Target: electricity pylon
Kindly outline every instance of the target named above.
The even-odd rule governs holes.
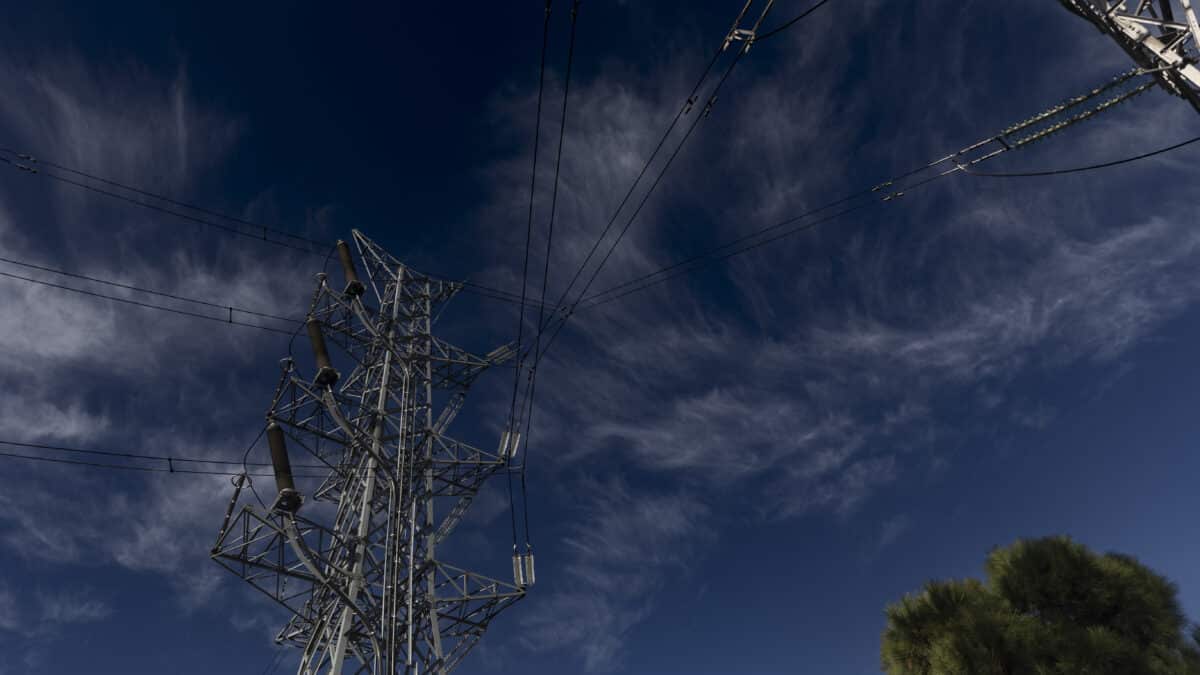
[[[277,639],[303,648],[299,675],[354,673],[446,673],[459,663],[498,612],[520,599],[533,579],[532,554],[514,556],[515,583],[496,580],[446,564],[436,557],[436,550],[462,518],[485,480],[507,466],[517,445],[516,433],[505,433],[498,451],[489,453],[446,435],[473,381],[489,367],[508,361],[515,353],[510,344],[478,357],[436,338],[431,331],[436,311],[462,286],[416,273],[355,230],[352,236],[367,272],[367,283],[360,282],[348,245],[337,243],[346,284],[340,291],[321,273],[305,327],[313,355],[307,368],[290,356],[281,362],[282,374],[267,414],[265,431],[276,478],[274,501],[240,504],[250,483],[239,476],[211,557],[293,612]],[[328,470],[328,475],[305,496],[296,486],[287,446],[299,447]]]
[[[1188,101],[1200,113],[1200,70],[1195,65],[1200,57],[1200,23],[1190,0],[1059,0],[1067,9],[1084,18],[1117,43],[1146,72],[1152,72],[1166,90]]]

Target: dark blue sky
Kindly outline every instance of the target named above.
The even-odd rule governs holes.
[[[1061,532],[1099,549],[1131,553],[1177,582],[1187,614],[1200,620],[1196,401],[1200,236],[1196,232],[1194,149],[1153,160],[1064,178],[999,181],[958,176],[575,317],[542,372],[529,476],[539,584],[497,621],[460,673],[876,673],[884,605],[932,578],[978,576],[989,547]],[[6,8],[0,42],[0,145],[324,240],[361,230],[418,268],[516,290],[520,281],[543,3],[363,8],[323,4],[125,5],[42,2]],[[749,52],[596,283],[602,289],[895,175],[983,138],[1128,68],[1120,51],[1053,2],[835,0],[803,23]],[[207,559],[230,489],[227,479],[110,473],[12,461],[0,462],[0,673],[262,673],[283,615]],[[138,309],[1,278],[0,439],[159,454],[236,457],[257,430],[287,344],[282,336]],[[730,23],[741,3],[582,3],[550,288],[563,288]],[[0,167],[0,248],[5,256],[133,284],[287,315],[303,313],[318,266],[306,258]],[[1151,91],[1106,116],[993,164],[997,170],[1065,166],[1134,154],[1196,135],[1200,123],[1185,102]],[[510,543],[504,498],[489,490],[445,555],[503,577]],[[544,238],[569,27],[566,2],[553,13],[535,236]],[[440,319],[445,336],[482,352],[513,337],[514,307],[464,295]],[[482,380],[455,434],[487,448],[503,423],[507,374]],[[765,25],[776,25],[808,5],[780,0]]]

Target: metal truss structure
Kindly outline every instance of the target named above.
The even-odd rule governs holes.
[[[367,283],[360,282],[348,245],[337,245],[347,284],[339,292],[321,273],[305,327],[315,359],[310,372],[289,355],[267,415],[266,433],[279,490],[272,504],[245,502],[247,479],[240,476],[211,554],[214,559],[293,613],[276,640],[301,647],[300,675],[352,673],[447,673],[459,663],[500,611],[519,600],[533,579],[532,554],[514,556],[515,583],[489,578],[445,563],[435,556],[438,545],[455,529],[486,479],[507,467],[517,443],[515,435],[506,433],[498,451],[488,452],[449,437],[446,430],[461,409],[469,386],[488,368],[511,360],[515,351],[510,344],[478,357],[439,339],[431,333],[435,313],[461,286],[414,272],[357,231],[352,236],[367,273]],[[299,447],[329,471],[306,499],[294,484],[287,446]]]
[[[1200,23],[1190,0],[1059,0],[1066,8],[1087,20],[1119,44],[1144,71],[1153,73],[1166,90],[1188,101],[1200,113],[1200,70],[1195,66],[1200,56]]]

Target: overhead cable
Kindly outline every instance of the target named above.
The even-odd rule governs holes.
[[[756,43],[774,36],[786,30],[805,18],[829,2],[831,0],[818,0],[818,2],[792,19],[761,35],[755,37],[754,42]]]
[[[531,247],[538,159],[539,153],[547,51],[548,47],[552,6],[552,0],[546,0],[544,9],[542,39],[539,67],[538,88],[535,117],[535,129],[532,156],[532,163],[529,193],[527,223],[522,270],[520,299],[517,326],[516,350],[519,356],[523,346],[528,273]],[[511,443],[518,426],[516,419],[517,398],[522,370],[519,360],[515,369],[507,426],[508,432],[506,443]],[[506,471],[512,542],[515,555],[518,541],[514,500],[512,474]],[[568,65],[568,88],[570,70]],[[512,461],[510,452],[508,461]],[[564,108],[566,96],[564,92]]]
[[[571,23],[560,127],[554,175],[540,298],[534,354],[540,353],[541,340],[543,332],[542,327],[545,320],[545,303],[548,286],[557,203],[568,109],[569,89],[574,58],[577,30],[577,22],[580,0],[573,0],[571,12]],[[529,374],[530,382],[528,396],[529,400],[528,411],[525,421],[525,449],[520,466],[521,492],[526,552],[531,555],[532,551],[528,504],[527,471],[529,452],[533,428],[533,405],[536,389],[536,356],[535,366]]]
[[[728,44],[724,43],[713,55],[693,86],[687,98],[661,136],[653,150],[617,206],[608,222],[594,242],[568,284],[555,303],[555,307],[561,307],[603,241],[616,223],[617,219],[641,182],[683,116],[692,110],[698,99],[698,92]],[[735,31],[753,0],[748,0],[736,19],[728,35]],[[539,326],[539,330],[543,330],[545,326]]]
[[[1200,135],[1190,139],[1146,153],[1111,161],[1095,164],[1056,169],[1020,172],[990,173],[976,171],[967,167],[962,170],[966,173],[977,177],[1000,178],[1045,177],[1085,172],[1107,168],[1134,162],[1165,154],[1200,141]]]
[[[691,94],[672,122],[650,158],[593,247],[593,251],[604,238],[665,141],[682,116],[688,112],[697,101],[697,93],[720,55],[736,40],[744,40],[743,46],[739,47],[736,54],[710,93],[701,114],[695,117],[643,196],[639,203],[590,276],[574,302],[564,306],[563,302],[574,283],[574,278],[555,305],[560,310],[549,322],[557,321],[546,345],[534,358],[535,366],[550,348],[581,302],[585,299],[590,288],[683,148],[701,120],[709,115],[718,98],[721,89],[753,42],[754,36],[773,5],[773,0],[768,2],[751,29],[738,29],[752,2],[747,2],[735,20],[732,28],[695,85]],[[591,253],[576,273],[576,280],[590,258]],[[538,330],[546,330],[549,325],[542,325]]]
[[[231,310],[227,317],[219,317],[185,310],[147,303],[135,300],[73,287],[5,272],[0,272],[0,277],[3,277],[67,291],[95,298],[100,298],[131,305],[210,321],[251,328],[288,335],[292,335],[291,331],[268,326],[240,321],[233,317],[233,311],[239,311],[234,308],[222,308]]]
[[[96,468],[137,472],[144,473],[162,473],[196,475],[214,475],[234,477],[246,475],[257,477],[272,477],[272,473],[248,473],[212,470],[117,464],[32,455],[21,454],[8,452],[0,452],[0,458],[33,461]],[[323,478],[319,475],[312,475],[296,474],[296,477],[315,478]]]
[[[133,291],[224,310],[254,316],[290,323],[301,323],[300,320],[213,302],[154,290],[112,281],[32,263],[25,262],[0,256],[0,262],[55,274]]]
[[[323,249],[326,245],[292,235],[286,235],[305,244],[269,238],[271,234],[282,235],[268,226],[258,226],[254,233],[239,227],[214,221],[207,218],[186,213],[177,209],[160,205],[61,175],[53,169],[56,165],[42,162],[28,154],[17,153],[7,149],[1,149],[15,155],[25,163],[0,156],[0,160],[20,170],[30,173],[45,176],[59,182],[161,213],[223,231],[227,233],[248,238],[304,253],[317,256],[324,255]],[[120,186],[137,194],[144,195],[153,194],[136,188]],[[154,197],[170,204],[180,203],[165,197]],[[121,185],[112,181],[95,178],[107,185]],[[50,171],[40,168],[39,164],[53,167]],[[231,220],[232,216],[221,216]],[[81,175],[90,175],[72,171]]]
[[[25,173],[44,176],[56,181],[131,204],[218,230],[233,235],[247,238],[322,258],[333,245],[298,235],[276,227],[258,223],[178,200],[90,173],[68,167],[8,148],[0,147],[0,162]],[[463,281],[464,290],[482,297],[512,303],[518,303],[518,294],[476,282]],[[171,205],[165,206],[84,182],[59,173],[68,173]],[[240,226],[219,222],[205,216],[227,220]],[[201,215],[184,212],[179,208],[190,209]]]
[[[835,207],[870,198],[865,204],[896,201],[909,191],[958,172],[973,173],[972,167],[1006,152],[1042,141],[1072,125],[1089,120],[1099,114],[1144,92],[1154,85],[1153,81],[1129,84],[1136,77],[1149,73],[1135,69],[1122,74],[1082,95],[1071,98],[1019,123],[1009,126],[998,134],[885,181],[873,187],[855,192],[769,226],[761,228],[711,249],[602,290],[584,299],[579,309],[588,309],[654,286],[687,273],[832,221],[861,207],[849,208],[807,224],[795,225],[801,221]],[[918,175],[945,165],[951,166],[914,184],[905,182]],[[1083,105],[1115,90],[1115,94],[1088,108],[1077,110]],[[1187,142],[1146,155],[1159,154],[1193,142]],[[1136,161],[1137,157],[1118,162]]]
[[[59,445],[1,440],[0,445],[43,450],[48,450],[78,454],[129,459],[160,461],[170,464],[178,463],[185,464],[207,464],[237,466],[272,466],[266,462],[245,462],[241,459],[235,460],[212,459],[181,456],[148,454],[77,448]],[[291,466],[298,468],[326,469],[330,467],[323,464],[309,464],[296,463]]]

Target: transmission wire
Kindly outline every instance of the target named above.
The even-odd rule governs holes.
[[[263,477],[270,477],[274,474],[262,473],[241,473],[196,469],[189,469],[161,467],[151,467],[115,464],[32,455],[26,455],[8,452],[0,452],[0,457],[8,459],[18,459],[87,467],[140,472],[147,473],[162,473],[200,475],[215,475],[233,477],[244,475]],[[323,476],[315,475],[298,474],[295,476],[303,478],[320,478]]]
[[[634,211],[591,275],[574,302],[569,305],[557,323],[544,350],[535,355],[534,365],[535,369],[539,361],[553,345],[562,328],[574,313],[580,303],[586,298],[586,294],[637,217],[691,136],[705,115],[701,114],[696,116],[679,143],[674,149]],[[706,107],[713,104],[721,88],[736,67],[746,50],[741,49],[714,88]],[[560,300],[556,305],[562,305]]]
[[[20,171],[45,176],[57,181],[152,210],[220,230],[233,235],[241,236],[314,256],[322,256],[327,244],[266,225],[256,223],[160,195],[146,190],[35,158],[31,155],[0,146],[0,153],[8,153],[31,164],[20,163],[0,154],[0,161]],[[51,171],[42,170],[32,165],[39,164],[62,170],[106,184],[187,208],[253,227],[262,232],[250,232],[205,218],[168,208],[59,175]],[[475,282],[462,282],[467,291],[490,299],[516,303],[518,296],[514,293]],[[309,243],[307,247],[266,237],[269,232]]]
[[[1134,162],[1170,152],[1200,141],[1200,135],[1190,139],[1152,151],[1138,155],[1096,164],[1065,168],[1036,171],[1004,173],[991,173],[974,171],[968,167],[961,169],[967,174],[978,177],[1000,178],[1044,177],[1086,172],[1107,168]]]
[[[272,230],[262,225],[263,233],[261,237],[256,233],[252,234],[239,228],[224,224],[138,199],[60,175],[52,171],[47,171],[14,162],[6,158],[0,158],[3,161],[19,169],[27,172],[45,176],[57,181],[158,212],[224,231],[228,233],[272,244],[311,255],[322,255],[318,250],[268,238],[266,234]],[[134,188],[126,188],[137,192],[147,194]],[[13,153],[22,158],[29,156]],[[169,202],[167,198],[161,198]]]
[[[704,253],[686,259],[597,293],[586,299],[582,309],[589,309],[624,297],[713,264],[829,222],[849,213],[877,203],[869,202],[844,210],[822,219],[786,230],[775,236],[718,255],[722,250],[778,229],[821,211],[872,192],[868,190],[809,211],[771,226],[756,231],[733,240]],[[938,179],[960,171],[969,175],[986,178],[1013,178],[1057,176],[1103,169],[1147,159],[1176,150],[1200,141],[1200,135],[1187,140],[1149,152],[1108,162],[1067,168],[1040,171],[1005,173],[989,173],[972,170],[970,164],[961,164],[925,180],[905,187],[907,192]],[[652,278],[696,262],[700,263],[656,279]],[[614,291],[630,289],[613,295]]]
[[[764,34],[755,37],[754,42],[756,43],[769,38],[786,30],[805,18],[809,15],[829,2],[829,0],[819,0],[817,3],[790,20],[771,30]]]
[[[872,188],[856,192],[777,223],[744,235],[707,251],[605,289],[584,299],[582,308],[587,309],[621,298],[714,263],[828,222],[859,208],[851,208],[819,221],[786,230],[779,235],[720,254],[724,250],[755,239],[825,210],[872,194],[946,162],[955,161],[955,166],[932,177],[903,187],[910,190],[959,171],[984,177],[1014,177],[1054,175],[1099,169],[1139,160],[1174,150],[1200,140],[1199,137],[1145,154],[1106,163],[1069,169],[1019,174],[987,174],[973,171],[970,167],[993,156],[1045,138],[1065,127],[1060,123],[1010,143],[1003,139],[1095,97],[1143,72],[1134,69],[1083,95],[1071,98],[1045,112],[1010,127],[1000,134],[892,178]],[[1144,85],[1072,117],[1067,124],[1083,121],[1100,112],[1143,91]],[[959,162],[957,158],[964,153],[998,141],[1005,147],[966,163]],[[903,191],[884,196],[881,201],[887,201],[903,195]]]
[[[83,280],[115,287],[200,305],[290,323],[300,323],[297,319],[279,316],[271,314],[184,296],[154,290],[112,281],[33,263],[25,262],[0,256],[0,262]]]
[[[616,222],[618,217],[642,180],[660,151],[684,114],[690,111],[697,101],[697,93],[718,60],[724,48],[717,50],[697,80],[685,102],[661,136],[655,147],[618,205],[610,219],[575,272],[571,280],[554,305],[557,311],[561,309],[565,300],[600,245]],[[539,330],[544,330],[545,326],[539,326]]]
[[[136,459],[162,461],[171,463],[207,464],[254,466],[271,466],[271,463],[257,462],[244,462],[240,460],[206,459],[182,456],[159,455],[75,448],[66,446],[5,440],[0,440],[0,445],[65,452],[80,454],[131,459]],[[307,464],[292,464],[293,467],[302,468],[322,469],[329,468],[323,465]]]
[[[5,272],[0,272],[0,276],[30,283],[68,291],[91,297],[100,298],[146,308],[225,324],[252,328],[275,333],[290,335],[289,331],[277,328],[244,322],[229,318],[223,318],[180,309],[151,304],[130,299],[72,287],[64,285]]]
[[[0,148],[0,150],[9,152],[24,160],[108,185],[208,215],[253,227],[265,233],[269,232],[314,246],[323,248],[326,243],[293,233],[276,226],[268,226],[191,203],[182,201],[77,169],[69,167],[6,148]]]
[[[571,24],[560,128],[556,158],[553,186],[541,291],[534,354],[540,353],[540,349],[550,266],[552,255],[552,247],[564,143],[567,119],[570,83],[575,51],[577,31],[577,20],[580,0],[573,0],[571,12]],[[535,364],[529,374],[528,409],[525,421],[525,452],[522,457],[520,472],[522,510],[524,521],[525,544],[527,553],[532,551],[528,506],[527,471],[530,443],[532,437],[533,403],[536,391],[537,365],[535,356]]]
[[[512,435],[516,433],[517,426],[515,418],[517,397],[523,361],[521,354],[523,343],[524,321],[535,196],[535,192],[540,141],[546,60],[552,4],[552,0],[546,0],[544,9],[543,34],[540,57],[535,126],[526,233],[521,287],[520,306],[518,318],[517,345],[518,362],[514,371],[514,378],[508,423],[508,434],[504,450],[507,456],[505,461],[510,463],[512,454],[510,450],[515,440]],[[518,542],[512,472],[506,471],[513,548],[516,553]],[[539,316],[544,306],[539,305]]]

